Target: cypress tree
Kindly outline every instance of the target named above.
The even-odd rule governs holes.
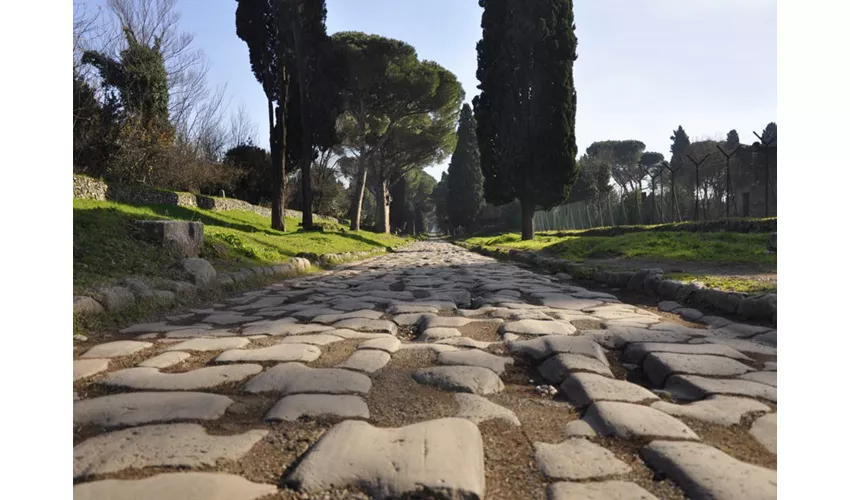
[[[448,167],[448,203],[449,217],[453,226],[458,227],[462,226],[468,229],[474,226],[476,218],[483,205],[483,177],[480,166],[480,157],[475,129],[475,120],[471,108],[468,104],[464,104],[460,115],[457,144]]]

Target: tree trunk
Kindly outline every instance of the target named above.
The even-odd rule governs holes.
[[[285,168],[283,156],[279,146],[275,148],[274,133],[274,108],[271,99],[268,99],[268,106],[270,129],[270,140],[272,177],[272,181],[274,185],[273,191],[271,213],[271,225],[272,229],[284,231],[285,229],[284,209],[285,197],[285,186],[284,188],[285,177],[282,173]]]
[[[389,181],[385,178],[381,183],[380,209],[381,213],[381,231],[386,234],[390,234],[390,205],[391,199],[389,185]]]
[[[313,228],[312,210],[313,212],[311,177],[310,172],[312,160],[312,133],[309,113],[310,107],[308,102],[306,89],[308,84],[306,74],[306,68],[301,26],[300,1],[294,7],[295,15],[292,19],[292,26],[294,37],[296,57],[296,64],[298,75],[299,99],[299,109],[301,128],[301,150],[300,158],[302,202],[302,229],[309,230]]]
[[[360,129],[359,137],[360,143],[358,162],[357,181],[355,195],[355,202],[352,206],[351,224],[350,229],[356,231],[360,230],[363,200],[365,193],[367,172],[366,157],[366,138],[364,108],[362,100],[360,103],[360,114],[358,118]]]
[[[699,195],[699,168],[697,165],[696,172],[696,182],[694,210],[694,220],[697,221],[699,220],[699,200],[700,202]]]
[[[521,200],[522,224],[522,241],[534,239],[534,200],[527,196]]]

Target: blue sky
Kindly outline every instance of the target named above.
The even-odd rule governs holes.
[[[636,139],[669,157],[671,132],[681,124],[692,138],[723,138],[728,130],[736,127],[743,142],[755,140],[752,131],[760,132],[768,122],[777,121],[776,72],[776,0],[576,0],[575,7],[579,56],[574,68],[578,100],[576,131],[580,154],[592,141],[614,139]],[[400,39],[415,47],[421,59],[434,60],[457,75],[470,102],[477,90],[475,46],[481,35],[480,23],[481,9],[476,0],[327,0],[329,33],[354,30]],[[235,35],[235,0],[179,0],[183,30],[194,33],[197,46],[203,50],[210,63],[210,85],[226,84],[232,111],[244,103],[258,128],[260,144],[267,146],[267,110],[264,96],[250,69],[246,45]],[[427,169],[436,178],[447,166],[447,162]],[[104,5],[104,0],[87,0],[88,6]]]

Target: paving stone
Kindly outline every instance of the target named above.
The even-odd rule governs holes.
[[[466,337],[460,336],[462,337],[453,337],[439,340],[435,343],[463,347],[482,349],[485,349],[494,344],[500,343],[498,342],[491,342],[479,341]]]
[[[362,300],[347,300],[345,301],[336,302],[332,304],[334,309],[337,309],[345,312],[349,312],[362,309],[371,309],[377,307],[377,302],[373,302]]]
[[[213,388],[222,384],[232,382],[238,382],[262,371],[262,366],[253,364],[238,364],[236,365],[205,367],[181,373],[161,373],[156,368],[139,367],[120,370],[107,374],[101,383],[108,386],[121,387],[143,390],[193,390]]]
[[[751,426],[750,433],[753,437],[769,451],[776,456],[777,452],[777,413],[771,413],[762,416],[755,420]]]
[[[498,375],[502,375],[506,369],[506,365],[514,365],[514,360],[510,357],[503,357],[492,354],[476,349],[449,352],[443,352],[438,355],[437,361],[444,365],[453,365],[476,366],[489,369]]]
[[[486,368],[471,366],[441,366],[417,369],[412,375],[416,381],[424,385],[430,385],[443,390],[469,393],[481,395],[493,394],[504,390],[504,385],[496,373]]]
[[[665,401],[652,402],[651,407],[677,417],[688,417],[720,425],[729,426],[739,424],[744,415],[753,412],[766,412],[771,410],[768,406],[753,399],[727,396],[712,396],[707,399],[687,404],[676,404]]]
[[[759,371],[757,372],[747,373],[739,376],[736,378],[757,382],[775,387],[777,387],[777,371]]]
[[[199,338],[228,337],[233,336],[234,333],[225,328],[217,329],[212,329],[198,325],[199,326],[195,326],[173,331],[166,333],[165,338],[170,339]]]
[[[733,339],[718,337],[704,337],[691,340],[692,344],[703,344],[707,343],[725,345],[744,353],[758,354],[762,355],[773,356],[777,356],[777,350],[775,347],[766,345],[743,339]]]
[[[677,343],[686,342],[694,337],[694,334],[673,331],[659,330],[654,330],[643,328],[631,328],[615,327],[604,330],[596,331],[591,334],[594,339],[601,344],[609,348],[616,349],[624,348],[627,344],[648,342]],[[585,330],[584,334],[590,333]]]
[[[298,319],[291,317],[288,317],[275,320],[263,320],[250,323],[243,326],[241,333],[244,336],[248,336],[261,334],[274,335],[285,335],[293,325],[297,324]],[[323,331],[324,325],[316,325],[315,331]],[[310,331],[304,331],[300,333],[313,333]]]
[[[441,327],[432,327],[424,330],[416,339],[419,342],[430,342],[453,337],[460,337],[461,335],[460,331],[455,328]]]
[[[385,333],[377,333],[361,332],[348,329],[336,329],[327,331],[326,333],[346,339],[373,339],[394,338],[391,334]]]
[[[265,421],[296,421],[303,416],[314,417],[325,415],[331,415],[342,418],[359,418],[368,419],[370,415],[366,402],[360,396],[348,395],[304,394],[294,394],[285,397],[278,401],[268,412],[265,417]]]
[[[558,309],[580,310],[597,306],[603,303],[597,299],[593,299],[577,298],[570,295],[558,294],[547,294],[544,296],[539,296],[540,301],[543,306]]]
[[[723,377],[740,375],[754,370],[754,369],[735,360],[719,356],[684,354],[664,352],[654,352],[645,356],[643,364],[643,370],[653,384],[662,385],[666,378],[672,374],[683,374],[716,377]]]
[[[127,341],[115,341],[97,345],[93,347],[80,356],[81,359],[94,359],[113,358],[132,355],[142,350],[153,346],[151,342]]]
[[[335,335],[326,334],[322,333],[323,334],[312,334],[292,336],[285,337],[278,343],[283,344],[308,344],[318,346],[325,346],[343,340],[343,338]]]
[[[186,352],[173,351],[169,352],[165,352],[159,355],[139,363],[138,367],[147,367],[161,369],[169,367],[179,363],[191,357],[191,355]]]
[[[314,361],[321,356],[321,350],[314,345],[298,343],[282,343],[276,345],[263,348],[253,349],[237,349],[225,351],[216,358],[215,362],[220,363],[276,361],[283,362],[300,361],[309,362]]]
[[[777,332],[774,330],[769,332],[757,335],[752,338],[752,340],[773,346],[777,346]]]
[[[456,417],[461,418],[465,418],[477,424],[485,421],[497,419],[505,421],[512,425],[517,426],[521,425],[520,421],[514,412],[509,409],[494,403],[480,395],[461,393],[455,393],[454,398],[459,407]]]
[[[95,375],[108,369],[109,363],[109,359],[78,359],[73,361],[73,380],[75,381]]]
[[[674,375],[669,377],[665,385],[666,390],[683,400],[697,400],[713,395],[727,395],[760,398],[777,403],[777,388],[757,382],[737,379],[715,379],[691,375]]]
[[[628,403],[609,401],[601,401],[590,405],[583,418],[594,430],[599,436],[615,436],[622,439],[641,438],[648,437],[687,439],[697,440],[701,439],[688,426],[670,415],[650,407]]]
[[[358,349],[374,349],[386,351],[388,353],[396,353],[401,345],[401,341],[394,337],[386,337],[369,340],[358,345]]]
[[[335,323],[342,320],[355,318],[370,319],[380,319],[383,314],[382,312],[371,309],[362,309],[344,313],[319,315],[312,318],[312,321],[317,323],[328,324]]]
[[[154,322],[152,323],[137,324],[120,330],[120,333],[124,334],[143,333],[161,333],[176,329],[173,325],[170,325],[166,322]]]
[[[306,492],[318,492],[335,487],[360,486],[373,498],[399,498],[412,495],[425,489],[432,493],[429,498],[456,498],[483,499],[485,494],[485,475],[483,443],[478,427],[467,419],[447,418],[418,423],[399,428],[377,428],[361,421],[345,421],[328,430],[307,453],[291,474],[286,477],[286,483]]]
[[[233,312],[229,312],[227,313],[218,313],[209,315],[202,320],[204,323],[208,323],[220,325],[232,325],[254,321],[263,319],[259,316],[248,316]]]
[[[400,346],[399,350],[414,349],[430,349],[438,353],[443,352],[456,351],[461,350],[455,346],[436,343],[407,343]]]
[[[551,483],[547,488],[547,500],[658,500],[656,496],[634,483],[622,481],[603,481],[599,482],[578,483],[566,482]]]
[[[690,321],[697,321],[703,317],[705,314],[697,309],[691,308],[680,308],[673,311],[684,319]]]
[[[378,332],[385,332],[393,335],[397,334],[398,328],[395,323],[387,320],[373,319],[351,318],[334,323],[334,328],[339,328],[350,329],[359,331]]]
[[[232,337],[222,337],[218,338],[198,338],[182,342],[169,346],[165,351],[220,351],[230,349],[238,349],[247,346],[251,342],[248,338]]]
[[[340,309],[325,307],[327,306],[318,306],[301,303],[299,308],[291,311],[291,317],[302,320],[311,320],[316,317],[326,315],[338,314],[342,312]]]
[[[250,393],[275,392],[285,395],[305,393],[342,394],[352,393],[367,394],[373,384],[368,376],[353,371],[335,368],[310,368],[299,362],[279,364],[252,378],[245,386],[245,391]]]
[[[765,362],[764,365],[764,370],[767,371],[777,371],[777,363],[775,362]]]
[[[403,314],[400,314],[393,316],[393,321],[397,324],[401,326],[415,326],[420,324],[429,318],[436,317],[436,314],[430,313],[407,313]]]
[[[642,364],[646,355],[652,352],[661,352],[685,354],[721,356],[744,361],[752,361],[751,358],[736,350],[726,345],[712,344],[684,344],[668,343],[646,342],[630,343],[624,350],[623,359],[627,363]]]
[[[347,360],[336,366],[339,368],[349,369],[363,372],[372,373],[381,369],[390,361],[391,357],[386,351],[368,349],[355,351]]]
[[[277,492],[276,485],[253,483],[240,476],[228,474],[207,472],[179,472],[159,474],[144,479],[130,480],[122,480],[110,479],[78,484],[73,487],[73,499],[78,500],[137,500],[147,498],[154,498],[158,500],[253,500]]]
[[[589,372],[613,378],[614,376],[610,369],[603,363],[593,358],[576,354],[559,354],[549,358],[537,368],[539,372],[547,381],[556,384],[561,384],[571,372]]]
[[[630,466],[620,460],[611,452],[601,446],[581,438],[572,438],[558,444],[534,443],[535,458],[542,473],[551,479],[583,480],[600,478],[617,475],[628,474],[632,470]]]
[[[640,450],[640,454],[650,467],[663,473],[682,488],[688,498],[695,500],[774,500],[777,496],[777,476],[776,471],[742,462],[711,446],[699,443],[676,441],[654,441]]]
[[[141,468],[154,466],[165,467],[191,467],[214,466],[217,460],[238,460],[269,432],[265,430],[249,430],[244,433],[230,436],[211,435],[199,424],[175,424],[153,425],[132,428],[116,431],[90,438],[74,447],[74,478],[117,472],[129,468]]]
[[[560,389],[565,393],[569,400],[580,406],[584,406],[596,401],[609,401],[638,402],[659,399],[654,393],[638,385],[627,381],[614,379],[591,373],[575,373],[566,378]]]
[[[660,311],[671,312],[677,309],[681,309],[683,306],[679,303],[675,301],[660,301],[657,306]]]
[[[511,333],[521,335],[538,335],[542,336],[555,335],[571,335],[576,333],[577,329],[571,324],[566,322],[553,320],[549,321],[526,319],[524,320],[507,322],[502,325],[499,330],[500,333]]]
[[[554,355],[564,353],[578,354],[598,360],[607,366],[608,361],[603,350],[599,344],[586,337],[572,337],[557,335],[553,336],[545,336],[529,340],[515,341],[507,343],[509,351],[514,354],[530,357],[535,360],[542,360]]]
[[[425,330],[433,328],[459,328],[471,323],[475,320],[457,316],[453,317],[435,316],[430,316],[424,320],[421,326],[422,330]]]
[[[129,426],[159,422],[169,422],[183,420],[214,420],[220,418],[234,401],[226,396],[196,392],[134,392],[99,397],[74,402],[73,419],[75,425],[97,425],[103,427]]]
[[[394,304],[387,309],[387,313],[393,315],[397,315],[415,313],[438,313],[439,311],[438,307],[426,304]]]
[[[568,422],[565,426],[565,433],[567,437],[596,437],[597,435],[596,431],[584,420],[575,420]]]

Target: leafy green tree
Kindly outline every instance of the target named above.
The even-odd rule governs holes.
[[[457,145],[452,156],[448,169],[448,191],[449,215],[452,225],[456,227],[460,226],[470,229],[474,227],[477,216],[484,204],[483,181],[483,175],[481,171],[475,121],[471,107],[465,103],[461,111],[457,134]]]
[[[257,205],[270,201],[273,196],[273,189],[271,180],[272,172],[268,167],[271,161],[268,151],[252,144],[242,144],[232,148],[225,153],[224,164],[228,167],[237,171],[238,180],[234,186],[232,196],[238,199],[244,200]]]
[[[448,197],[448,174],[444,171],[441,176],[440,180],[436,185],[433,190],[430,197],[435,210],[435,222],[439,230],[445,233],[451,233],[451,224],[449,216]]]
[[[518,198],[522,208],[522,240],[534,239],[533,215],[537,207],[548,209],[564,201],[577,177],[575,126],[576,96],[573,79],[573,64],[576,59],[576,40],[572,0],[550,0],[531,2],[516,0],[478,0],[483,9],[482,22],[483,35],[477,46],[478,58],[477,75],[481,92],[473,101],[486,200],[501,205]]]
[[[687,134],[681,125],[673,133],[669,140],[673,141],[670,149],[671,155],[671,160],[666,168],[670,171],[670,176],[672,199],[674,209],[673,214],[681,221],[681,213],[676,186],[676,175],[682,173],[687,161],[687,153],[690,146],[690,140]]]

